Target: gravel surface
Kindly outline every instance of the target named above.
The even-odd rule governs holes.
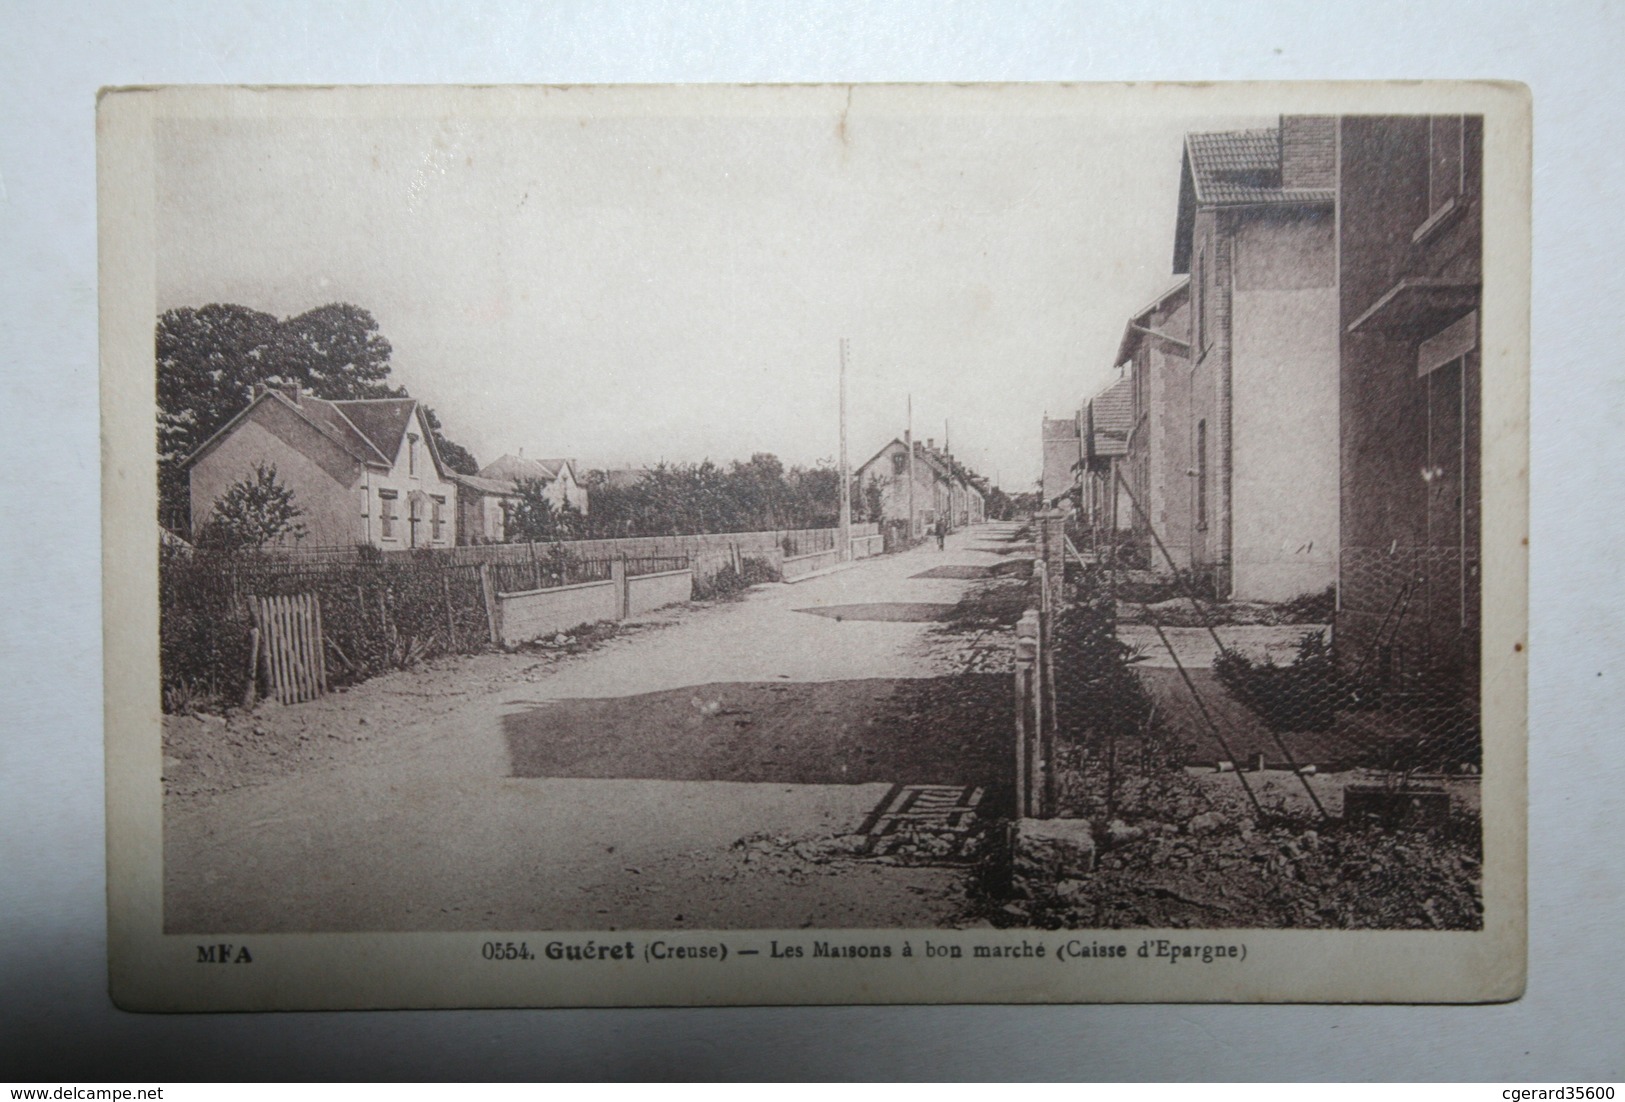
[[[374,679],[312,703],[211,717],[168,717],[165,732],[165,927],[173,932],[951,926],[974,922],[967,868],[859,857],[844,842],[897,785],[968,780],[997,791],[1002,763],[986,740],[1003,725],[962,705],[985,696],[962,671],[985,658],[986,636],[948,633],[932,622],[836,619],[803,610],[889,603],[953,606],[971,584],[966,579],[912,577],[937,564],[989,565],[998,557],[951,544],[872,560],[796,585],[764,584],[735,599],[667,610],[615,632],[514,653],[448,657]]]

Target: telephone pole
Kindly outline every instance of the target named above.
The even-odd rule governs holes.
[[[838,561],[847,561],[851,556],[851,493],[847,443],[847,391],[846,384],[848,349],[848,340],[843,336],[840,341],[840,366],[839,383],[840,425],[839,464],[840,492],[839,537],[841,541],[838,557]]]
[[[912,541],[916,536],[915,472],[914,449],[912,434],[912,396],[910,392],[907,399],[907,416],[904,440],[907,458],[906,471],[908,482],[908,501],[909,517],[908,540]]]

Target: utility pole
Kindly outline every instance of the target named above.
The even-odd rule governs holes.
[[[908,538],[911,542],[916,535],[915,471],[914,450],[912,435],[912,396],[910,392],[907,399],[907,418],[904,439],[907,459],[906,472],[908,483],[908,499],[909,515]]]
[[[851,493],[847,443],[847,393],[846,384],[848,349],[848,340],[844,336],[840,341],[840,363],[839,386],[840,422],[839,467],[840,489],[839,538],[841,542],[838,557],[838,561],[848,561],[851,556]]]

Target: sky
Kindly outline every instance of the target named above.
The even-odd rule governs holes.
[[[1067,415],[1115,377],[1113,360],[1126,317],[1169,285],[1183,133],[1272,124],[1273,118],[1113,115],[979,97],[968,103],[827,88],[689,101],[667,94],[652,111],[633,96],[584,91],[518,107],[435,113],[270,111],[160,121],[156,134],[158,309],[230,301],[286,317],[334,300],[370,309],[394,349],[392,377],[438,412],[446,433],[486,463],[506,452],[573,457],[586,467],[739,459],[767,450],[792,465],[834,461],[838,454],[840,341],[847,338],[848,450],[854,468],[904,429],[911,397],[914,428],[1012,492],[1030,488],[1040,471],[1040,418]]]

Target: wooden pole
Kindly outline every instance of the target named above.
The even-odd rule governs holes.
[[[481,562],[478,569],[483,602],[487,618],[490,642],[494,645],[500,644],[497,606],[494,588],[492,581],[489,562]]]
[[[906,453],[906,475],[908,482],[908,498],[909,520],[907,542],[911,545],[916,535],[916,507],[914,447],[912,436],[912,394],[907,398],[907,418],[904,438]]]
[[[848,340],[843,337],[840,342],[839,409],[839,469],[840,487],[839,534],[840,542],[838,561],[848,561],[851,557],[851,506],[850,475],[847,444],[847,392],[846,383],[848,348]]]
[[[314,641],[319,692],[325,693],[328,691],[328,681],[325,666],[325,637],[323,626],[320,600],[319,595],[313,594],[311,598],[314,610],[315,630],[315,639]]]
[[[448,651],[455,653],[458,649],[455,621],[449,577],[449,570],[442,570],[442,579],[448,630]]]
[[[254,611],[255,624],[250,633],[250,659],[248,665],[248,678],[242,700],[242,707],[247,708],[252,707],[255,701],[257,686],[257,669],[259,660],[260,640],[259,615],[256,607]]]

